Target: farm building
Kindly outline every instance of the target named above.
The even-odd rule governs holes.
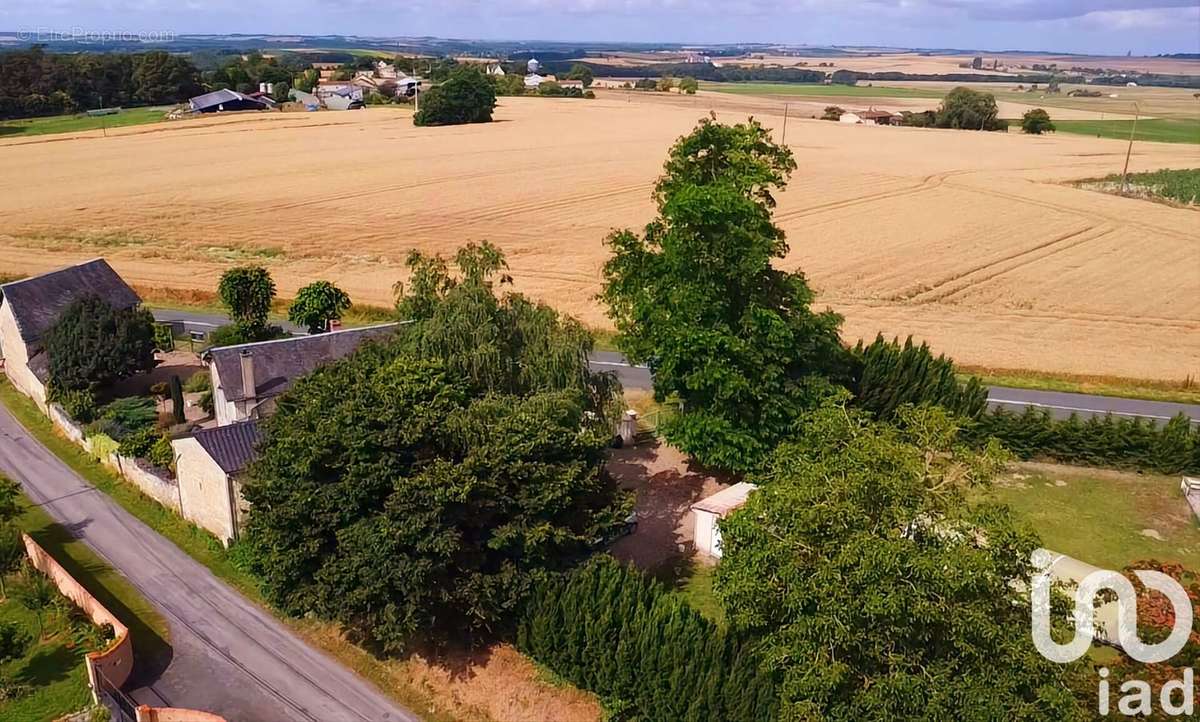
[[[395,332],[399,324],[389,324],[210,349],[201,356],[210,370],[215,416],[219,426],[265,417],[273,411],[276,398],[287,390],[298,379],[326,363],[348,356],[364,342],[383,338]]]
[[[581,91],[586,90],[582,80],[560,80],[562,81],[557,81],[560,86],[564,88],[576,88]]]
[[[890,112],[871,109],[857,114],[864,123],[873,123],[879,125],[891,125],[896,117],[896,115]]]
[[[184,517],[211,532],[227,546],[238,539],[248,507],[243,497],[241,476],[255,456],[255,447],[261,438],[257,422],[250,421],[196,431],[189,436],[174,439],[171,443],[175,459],[181,510]]]
[[[361,108],[363,104],[364,94],[362,87],[351,82],[336,81],[332,82],[321,81],[313,92],[327,109],[334,110],[345,110]]]
[[[227,89],[222,89],[191,98],[188,103],[192,112],[206,113],[260,110],[268,110],[272,105],[266,100]]]
[[[719,559],[722,555],[719,522],[735,510],[744,505],[750,493],[757,489],[756,485],[746,482],[740,482],[700,501],[691,506],[695,521],[694,542],[698,552],[708,557]]]
[[[0,354],[5,372],[16,388],[32,398],[42,407],[46,407],[46,385],[49,369],[48,359],[42,345],[42,339],[64,310],[75,301],[86,296],[97,296],[119,310],[139,306],[142,301],[104,259],[95,259],[83,263],[29,278],[0,285]]]
[[[506,74],[502,67],[498,63],[493,65],[488,65],[486,69],[486,74],[490,76],[495,76],[499,77],[507,75]]]

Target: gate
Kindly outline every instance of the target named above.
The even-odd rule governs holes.
[[[112,722],[136,722],[136,714],[137,704],[132,700],[105,676],[99,668],[94,668],[97,687],[96,692],[100,702],[112,712]]]

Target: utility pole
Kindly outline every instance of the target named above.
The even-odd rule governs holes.
[[[1121,192],[1122,196],[1127,193],[1127,187],[1128,171],[1134,138],[1136,131],[1136,127],[1140,113],[1138,104],[1134,101],[1135,117],[1132,126],[1122,175]]]
[[[781,144],[782,145],[786,146],[786,136],[788,120],[789,110],[789,104],[785,103],[782,135]]]

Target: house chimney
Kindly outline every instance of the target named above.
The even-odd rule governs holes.
[[[245,349],[240,352],[240,361],[243,390],[243,398],[247,400],[254,400],[256,397],[256,384],[253,363],[253,355],[250,350]]]

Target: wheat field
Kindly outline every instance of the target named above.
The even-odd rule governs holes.
[[[211,290],[222,270],[240,262],[262,263],[272,271],[284,296],[316,278],[333,279],[358,302],[388,304],[410,248],[449,253],[464,241],[489,239],[506,251],[516,288],[598,327],[607,323],[596,297],[606,252],[602,239],[615,227],[639,228],[654,216],[649,192],[671,143],[710,110],[729,123],[753,113],[782,134],[782,105],[768,100],[706,93],[693,97],[603,92],[598,100],[501,99],[493,125],[416,129],[406,110],[378,109],[349,113],[275,114],[206,118],[110,131],[0,141],[0,273],[42,271],[84,258],[106,256],[129,281],[147,286]],[[1125,143],[1079,136],[1048,137],[849,125],[792,118],[786,134],[799,166],[776,211],[792,249],[781,265],[805,270],[821,301],[844,315],[847,341],[876,334],[913,334],[968,365],[1173,381],[1200,374],[1200,214],[1196,211],[1073,188],[1065,182],[1121,171]],[[1200,166],[1200,146],[1141,144],[1134,147],[1131,170]]]

